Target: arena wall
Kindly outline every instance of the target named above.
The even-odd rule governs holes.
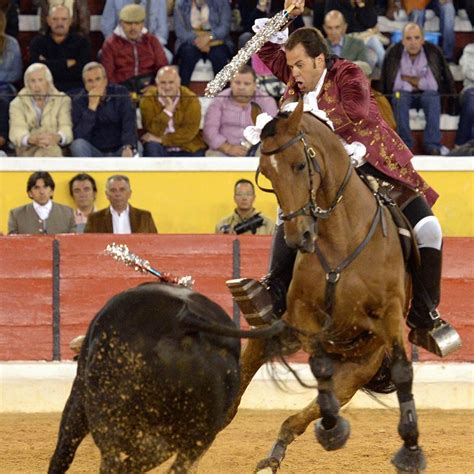
[[[151,210],[160,233],[213,233],[216,222],[233,211],[233,185],[237,179],[242,178],[253,180],[258,163],[257,158],[225,158],[131,158],[105,158],[101,159],[49,158],[38,160],[34,158],[3,158],[0,163],[0,232],[7,232],[8,211],[29,201],[26,195],[26,184],[29,174],[39,169],[51,172],[56,182],[55,201],[73,206],[72,200],[68,193],[68,180],[78,172],[90,172],[98,182],[97,209],[108,206],[104,192],[105,180],[112,174],[126,174],[130,177],[133,191],[131,203],[137,207]],[[442,157],[415,157],[413,161],[415,167],[441,196],[433,209],[441,222],[445,236],[474,236],[474,172],[472,158]],[[256,207],[271,218],[276,216],[276,202],[274,196],[257,190]]]

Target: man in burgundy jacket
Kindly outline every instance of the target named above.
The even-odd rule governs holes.
[[[400,138],[382,119],[367,79],[361,69],[351,62],[334,56],[330,57],[322,35],[315,28],[300,28],[291,34],[285,44],[284,51],[279,44],[266,43],[258,53],[263,62],[271,69],[274,75],[288,84],[282,102],[295,101],[301,96],[314,101],[318,108],[325,111],[334,125],[336,133],[348,143],[359,142],[366,146],[366,153],[360,165],[363,171],[376,177],[389,178],[416,191],[418,195],[402,209],[413,228],[422,259],[418,278],[414,278],[414,296],[407,323],[412,329],[410,336],[411,341],[442,357],[458,347],[457,343],[446,346],[444,335],[452,331],[453,339],[460,339],[454,329],[440,318],[437,308],[440,299],[442,232],[439,222],[430,209],[438,196],[414,169],[410,162],[413,155]],[[286,247],[283,226],[278,224],[274,240],[269,274],[260,282],[261,290],[269,293],[273,304],[272,313],[277,317],[284,313],[286,294],[291,278],[296,252]],[[254,306],[251,312],[265,317],[265,311],[260,302],[266,300],[249,294],[249,299]],[[305,0],[285,0],[285,9],[291,4],[297,5],[291,15],[301,15]],[[306,95],[314,90],[316,94]]]

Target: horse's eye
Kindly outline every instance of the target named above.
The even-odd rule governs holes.
[[[292,166],[294,170],[299,172],[304,170],[306,166],[306,163],[304,162],[300,162],[302,163],[298,163]]]

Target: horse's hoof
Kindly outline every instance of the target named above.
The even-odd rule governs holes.
[[[404,446],[402,447],[391,460],[392,464],[396,467],[398,473],[423,473],[426,468],[426,459],[422,450],[420,447],[412,450]]]
[[[276,458],[271,457],[262,460],[258,463],[254,472],[256,473],[263,474],[276,474],[280,464]]]
[[[322,424],[322,419],[317,420],[315,427],[315,434],[318,441],[326,451],[332,451],[344,447],[350,435],[350,423],[342,417],[338,415],[337,421],[334,427],[327,430]]]

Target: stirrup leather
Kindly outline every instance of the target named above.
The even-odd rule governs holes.
[[[269,292],[263,283],[253,279],[245,278],[226,280],[226,284],[230,291],[235,302],[236,302],[249,325],[254,326],[260,326],[268,324],[273,320],[273,302]]]
[[[427,350],[435,354],[440,357],[445,357],[457,350],[462,346],[462,341],[457,331],[448,323],[441,319],[437,310],[433,310],[430,314],[431,318],[435,321],[434,327],[430,329],[422,328],[415,328],[410,331],[408,338],[410,342]]]

